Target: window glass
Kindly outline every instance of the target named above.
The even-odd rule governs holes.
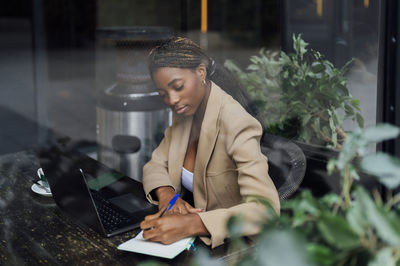
[[[160,102],[147,70],[146,55],[151,48],[164,39],[174,35],[184,35],[199,43],[220,64],[229,67],[248,91],[259,111],[259,118],[269,133],[283,136],[304,143],[338,149],[345,134],[361,125],[368,126],[376,123],[376,112],[379,9],[379,1],[291,0],[266,0],[204,1],[208,8],[202,9],[202,1],[186,0],[162,1],[158,0],[118,1],[95,0],[81,1],[33,1],[30,5],[20,0],[4,4],[0,10],[0,65],[3,85],[0,93],[1,123],[6,126],[0,133],[0,152],[4,154],[54,142],[71,145],[109,165],[139,179],[141,167],[149,158],[171,120],[170,113]],[[297,38],[298,52],[308,51],[301,60],[293,46],[293,36]],[[350,119],[343,119],[346,114]]]

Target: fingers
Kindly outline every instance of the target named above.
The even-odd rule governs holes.
[[[144,230],[143,233],[143,238],[147,240],[153,241],[157,241],[158,240],[154,238],[158,235],[160,235],[156,232],[158,231],[155,229],[151,230],[151,229],[149,230]]]
[[[163,211],[163,209],[160,209],[157,213],[145,216],[144,220],[147,221],[153,220],[159,218],[161,214]]]
[[[144,230],[153,229],[154,227],[158,227],[160,225],[161,217],[160,217],[164,210],[161,210],[155,214],[150,215],[146,216],[144,220],[140,223],[140,228]]]
[[[183,229],[184,227],[185,221],[182,221],[182,215],[176,215],[172,215],[164,216],[158,219],[147,221],[143,221],[140,226],[143,230],[143,238],[150,241],[159,242],[163,244],[169,244],[183,238],[187,236]]]
[[[147,220],[143,221],[140,225],[140,228],[143,229],[143,238],[151,241],[164,243],[166,239],[165,238],[165,233],[163,229],[165,228],[165,218],[158,218],[160,219]]]
[[[200,208],[195,208],[191,206],[191,205],[186,202],[184,203],[186,203],[185,206],[189,214],[190,213],[196,213],[203,212],[204,210]]]
[[[143,231],[143,237],[146,241],[147,240],[155,242],[160,242],[164,244],[165,240],[166,240],[165,236],[165,232],[164,232],[158,227],[153,227],[149,229]]]
[[[149,221],[157,218],[159,217],[159,214],[158,216],[159,212],[156,213],[151,215],[146,216],[144,219],[145,221]]]
[[[145,220],[140,223],[140,227],[141,229],[146,231],[147,230],[151,229],[155,226],[154,221],[156,220]]]
[[[188,212],[185,206],[186,205],[181,204],[177,206],[176,207],[176,208],[169,212],[171,213],[168,214],[187,214]]]
[[[194,208],[188,203],[182,199],[179,198],[169,212],[169,214],[174,214],[172,213],[179,214],[187,214],[192,212],[190,210]]]
[[[170,236],[164,232],[160,232],[162,231],[155,229],[151,229],[153,230],[147,230],[143,232],[143,237],[144,239],[149,241],[158,242],[166,245],[175,242],[175,241],[168,237]]]
[[[189,213],[199,213],[205,211],[203,209],[197,208],[191,208],[193,209],[189,210]]]

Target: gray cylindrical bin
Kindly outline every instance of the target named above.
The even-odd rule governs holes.
[[[103,78],[100,70],[96,72],[104,82],[98,82],[97,131],[97,140],[99,144],[98,160],[108,166],[114,168],[138,181],[142,181],[142,167],[151,157],[151,153],[158,145],[162,138],[165,128],[169,125],[170,119],[169,111],[156,92],[147,68],[147,55],[150,49],[163,40],[172,36],[172,32],[168,28],[160,27],[142,27],[116,28],[101,28],[97,30],[98,41],[103,46],[113,49],[112,55],[107,59],[110,63],[113,57],[115,62],[112,68],[108,66],[107,76],[112,70],[114,80],[107,83],[107,79]],[[110,56],[110,50],[104,49],[98,52],[97,58]]]

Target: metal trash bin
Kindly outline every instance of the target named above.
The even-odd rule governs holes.
[[[110,28],[98,28],[97,33],[98,45],[97,64],[107,64],[95,71],[99,76],[98,86],[97,124],[98,160],[106,165],[123,173],[138,181],[142,181],[142,168],[145,163],[150,160],[152,151],[157,147],[161,140],[165,129],[170,123],[170,112],[159,96],[151,80],[147,65],[147,56],[150,49],[165,39],[172,36],[172,32],[169,28],[161,27],[114,27]],[[107,86],[107,76],[114,79],[111,85]],[[110,72],[114,72],[113,77],[110,76]]]

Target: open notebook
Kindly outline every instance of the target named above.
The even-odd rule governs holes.
[[[143,238],[143,229],[136,237],[129,240],[121,244],[117,248],[120,250],[128,251],[150,255],[160,257],[171,259],[173,258],[183,251],[189,249],[194,241],[196,237],[188,237],[168,245],[166,245],[154,242],[148,241]]]

